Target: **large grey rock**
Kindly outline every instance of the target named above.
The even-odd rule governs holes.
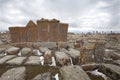
[[[24,48],[21,50],[21,55],[24,56],[29,56],[32,52],[31,48],[26,48],[28,47]]]
[[[45,52],[44,55],[44,64],[51,64],[52,62],[52,52],[49,50]]]
[[[56,64],[59,66],[63,66],[71,64],[70,62],[70,58],[69,57],[66,53],[62,52],[55,52]]]
[[[100,71],[109,77],[114,80],[119,80],[120,78],[120,67],[112,64],[102,64],[102,65],[99,69]]]
[[[15,55],[8,55],[0,59],[0,64],[2,64],[11,59],[15,57]]]
[[[13,68],[8,70],[7,72],[3,73],[3,74],[0,79],[1,80],[25,80],[25,69],[26,71],[25,67],[21,67],[17,68]]]
[[[39,50],[43,53],[44,53],[49,50],[47,47],[39,47]]]
[[[20,49],[21,48],[15,47],[11,47],[6,50],[7,54],[11,54],[15,55],[18,54],[18,53]]]
[[[17,57],[15,58],[10,60],[6,62],[6,64],[13,65],[20,65],[25,61],[26,57]]]
[[[34,78],[31,80],[52,80],[51,77],[51,73],[47,72],[49,73],[40,74],[38,75]]]
[[[83,71],[83,69],[79,66],[65,66],[60,69],[60,73],[62,78],[61,80],[90,80],[90,79],[86,73],[87,72]]]
[[[25,65],[40,65],[40,57],[36,56],[30,56],[26,62],[25,61]]]

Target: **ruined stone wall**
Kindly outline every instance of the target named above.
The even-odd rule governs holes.
[[[38,41],[49,42],[57,42],[61,41],[63,42],[67,41],[67,40],[68,24],[63,23],[65,24],[59,22],[59,20],[54,19],[52,20],[42,19],[37,21],[37,25],[32,21],[30,20],[26,26],[27,27],[11,27],[9,28],[11,36],[12,42],[17,42],[15,43],[20,42],[34,42]]]

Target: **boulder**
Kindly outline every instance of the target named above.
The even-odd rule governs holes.
[[[39,50],[43,53],[44,53],[49,50],[47,47],[39,47]]]
[[[17,67],[19,68],[14,68],[10,69],[4,73],[2,75],[0,79],[1,80],[25,80],[25,69],[26,71],[25,67]]]
[[[52,62],[52,52],[49,50],[45,52],[44,55],[44,64],[51,64]]]
[[[69,57],[66,53],[62,52],[57,52],[59,51],[55,52],[56,64],[59,66],[63,66],[71,64],[70,62],[70,58]]]
[[[18,54],[18,53],[20,49],[21,48],[15,47],[11,47],[6,50],[7,54],[9,54],[12,55],[10,54],[14,55]]]
[[[48,73],[39,74],[34,78],[31,80],[52,80],[51,77],[51,73],[48,72]]]
[[[87,72],[83,71],[83,69],[79,66],[73,65],[75,66],[65,66],[60,69],[60,73],[62,78],[61,80],[90,80],[90,79],[86,73]]]
[[[32,51],[31,48],[26,48],[28,47],[24,48],[21,50],[21,55],[23,56],[27,56],[31,55]]]

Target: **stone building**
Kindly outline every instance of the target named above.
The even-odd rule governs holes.
[[[30,20],[26,26],[27,27],[17,27],[19,26],[13,27],[9,27],[10,32],[11,36],[11,38],[12,42],[16,42],[14,43],[21,42],[34,42],[38,41],[49,42],[66,42],[67,40],[68,24],[64,23],[60,23],[60,21],[55,19],[50,20],[46,19],[40,19],[42,20],[38,20],[36,25],[33,21]]]

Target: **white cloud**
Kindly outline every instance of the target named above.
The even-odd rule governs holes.
[[[3,30],[8,29],[9,26],[16,25],[26,25],[27,23],[30,19],[34,21],[35,21],[41,18],[49,18],[47,19],[55,18],[60,19],[61,22],[64,22],[69,23],[69,31],[81,31],[100,30],[106,30],[104,31],[111,30],[117,30],[118,32],[120,25],[120,5],[119,0],[33,0],[0,0],[0,24],[0,31]]]

